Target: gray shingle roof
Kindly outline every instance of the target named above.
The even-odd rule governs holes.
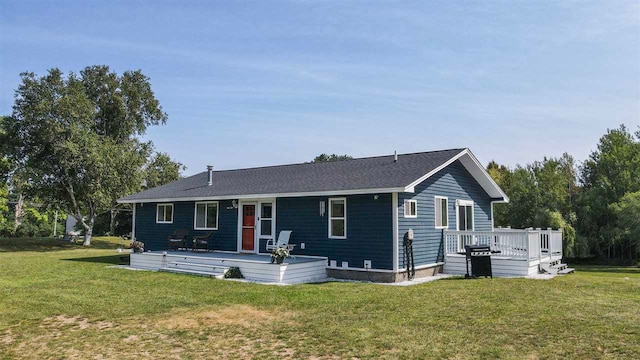
[[[207,186],[208,177],[206,171],[180,180],[119,199],[120,202],[126,202],[175,199],[226,198],[251,195],[331,192],[397,188],[403,188],[448,161],[465,149],[451,149],[445,150],[398,155],[398,161],[394,162],[394,155],[363,158],[333,162],[296,164],[232,170],[213,171],[213,185]]]

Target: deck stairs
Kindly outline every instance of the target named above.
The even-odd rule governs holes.
[[[553,275],[557,275],[573,273],[576,270],[573,268],[569,268],[566,263],[561,263],[561,260],[555,260],[551,261],[545,261],[540,263],[540,270],[545,273]]]
[[[225,274],[231,267],[216,265],[199,263],[195,262],[185,262],[177,261],[175,262],[169,262],[166,267],[161,268],[160,271],[195,275],[213,277],[219,279],[223,279]]]

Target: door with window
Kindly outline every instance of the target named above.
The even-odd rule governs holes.
[[[256,220],[255,212],[256,206],[255,204],[242,204],[242,240],[241,249],[242,251],[253,252],[255,249],[255,242]]]

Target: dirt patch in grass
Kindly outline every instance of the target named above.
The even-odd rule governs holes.
[[[90,328],[99,330],[103,330],[111,328],[115,326],[115,324],[111,322],[105,321],[90,322],[88,319],[75,316],[57,315],[59,316],[45,318],[40,326],[40,327],[50,329],[60,329],[81,330],[85,330]]]
[[[229,305],[188,310],[180,310],[151,317],[140,317],[119,322],[95,321],[79,316],[59,315],[43,319],[37,332],[16,339],[10,330],[0,337],[0,344],[5,345],[10,355],[16,358],[37,358],[44,359],[55,358],[78,359],[179,359],[189,354],[188,358],[199,359],[217,358],[224,359],[277,358],[282,359],[300,358],[286,340],[299,341],[295,339],[281,338],[275,329],[296,325],[295,314],[291,311],[266,310],[246,305]]]
[[[11,345],[15,340],[15,337],[12,332],[11,329],[7,329],[1,337],[0,335],[0,344],[1,344],[5,346]]]
[[[157,325],[170,330],[177,329],[181,330],[208,327],[216,327],[237,326],[245,328],[261,327],[275,321],[284,322],[290,322],[293,318],[293,312],[277,312],[263,310],[247,305],[230,305],[222,308],[204,310],[200,311],[196,310],[191,310],[187,312],[182,311],[177,313],[169,314],[157,321]]]

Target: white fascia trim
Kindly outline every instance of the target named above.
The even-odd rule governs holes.
[[[471,152],[468,148],[466,148],[443,164],[413,182],[405,187],[404,192],[415,192],[415,186],[416,186],[448,166],[465,155],[468,156],[481,172],[483,176],[484,180],[488,181],[490,185],[496,190],[504,200],[504,202],[509,202],[509,198],[495,182],[477,159]],[[476,179],[482,187],[481,179]]]
[[[404,187],[398,188],[387,188],[369,189],[327,191],[309,192],[287,193],[263,194],[236,195],[210,196],[171,198],[144,199],[124,200],[117,200],[117,203],[145,203],[168,202],[193,201],[222,200],[247,199],[277,198],[288,197],[300,197],[323,196],[339,196],[350,195],[373,194],[400,192],[414,192],[412,191],[406,191]]]
[[[451,164],[457,160],[467,152],[467,149],[465,149],[444,163],[428,173],[406,186],[403,192],[414,192],[415,186],[421,183],[438,172]]]
[[[465,149],[467,155],[473,160],[476,165],[482,172],[485,178],[489,181],[491,185],[497,189],[503,199],[502,202],[508,203],[510,200],[509,198],[504,192],[497,184],[489,174],[472,152],[468,149]]]

